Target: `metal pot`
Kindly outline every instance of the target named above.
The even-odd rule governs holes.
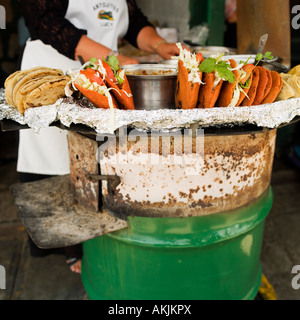
[[[157,64],[141,64],[137,65],[132,65],[122,66],[125,70],[133,96],[135,107],[135,109],[140,110],[175,109],[175,94],[177,75],[177,67],[173,65]]]
[[[210,57],[213,55],[219,55],[223,54],[230,55],[235,53],[235,50],[231,48],[219,46],[197,46],[193,47],[192,45],[191,50],[196,53],[201,53],[205,59],[206,58]]]

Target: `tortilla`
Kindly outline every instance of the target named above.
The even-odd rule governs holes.
[[[215,77],[214,72],[210,72],[212,73],[204,73],[203,78],[203,80],[204,84],[200,86],[198,102],[197,108],[210,108],[214,107],[216,102],[218,98],[222,87],[223,82],[222,78],[220,81],[215,87],[214,83],[214,79]]]
[[[294,67],[288,72],[289,75],[293,75],[300,76],[300,65],[298,65]]]
[[[38,107],[44,105],[50,105],[56,102],[60,98],[65,97],[65,88],[68,82],[70,81],[68,77],[61,78],[63,79],[53,81],[49,81],[40,85],[40,86],[28,93],[24,101],[24,110],[33,107]]]
[[[233,72],[236,78],[234,82],[232,83],[225,81],[222,86],[222,91],[221,89],[220,94],[216,103],[216,107],[228,107],[230,104],[232,100],[235,88],[236,88],[238,82],[239,74],[237,70],[233,70],[232,72]],[[229,61],[232,69],[236,68],[237,64],[236,64],[235,60],[231,59]]]
[[[25,77],[28,74],[34,72],[38,72],[41,70],[46,70],[44,69],[51,70],[55,70],[53,69],[42,67],[36,67],[31,69],[21,70],[17,71],[12,74],[5,80],[5,85],[4,83],[5,89],[5,93],[6,99],[8,103],[16,108],[17,108],[16,104],[14,102],[13,96],[13,91],[17,84],[18,83],[20,83],[21,79]]]
[[[259,71],[256,66],[253,70],[252,76],[252,80],[251,85],[246,97],[245,97],[240,105],[241,106],[249,106],[253,105],[254,100],[256,95],[257,90],[260,77],[259,75]]]
[[[289,75],[289,74],[285,76],[287,77],[282,78],[286,81],[286,82],[288,85],[292,87],[295,93],[294,98],[300,97],[300,76],[295,75],[297,74]]]
[[[70,77],[64,76],[57,76],[51,75],[53,76],[46,76],[39,78],[34,78],[24,83],[19,89],[15,96],[14,101],[20,113],[24,113],[25,109],[24,108],[24,101],[29,93],[31,92],[45,83],[52,83],[56,81],[60,81],[66,79],[68,83],[69,80],[70,82]]]
[[[8,103],[9,104],[13,106],[14,106],[13,100],[12,97],[12,89],[17,81],[17,79],[16,79],[20,72],[21,71],[17,71],[11,74],[11,75],[7,77],[4,83],[5,91],[5,96]]]
[[[280,101],[283,100],[287,100],[287,99],[295,97],[295,91],[283,78],[283,85],[281,90],[276,99],[276,100]]]
[[[15,85],[23,76],[29,72],[30,72],[29,70],[25,70],[23,71],[17,71],[12,74],[6,79],[4,84],[5,90],[5,96],[8,103],[9,104],[14,107],[16,108],[16,106],[13,101],[13,89]]]
[[[55,74],[63,75],[63,72],[61,70],[43,67],[37,67],[33,68],[24,70],[19,70],[10,75],[5,81],[5,96],[8,103],[14,107],[19,110],[19,112],[24,113],[24,110],[21,106],[20,111],[18,107],[18,105],[14,99],[18,92],[20,87],[29,80],[33,78],[37,75],[41,75],[46,72],[46,74],[51,74],[55,71]]]
[[[271,103],[273,103],[276,99],[281,90],[281,89],[283,85],[283,80],[281,76],[275,71],[271,71],[272,81],[272,87],[267,96],[263,99],[262,104]]]
[[[253,102],[253,105],[260,105],[271,89],[272,85],[272,79],[271,72],[265,68],[263,67],[257,66],[256,68],[258,69],[259,73],[259,77],[260,77],[259,81],[255,98]]]
[[[176,85],[175,98],[175,104],[176,108],[181,109],[192,109],[196,107],[198,100],[198,96],[200,87],[200,83],[194,83],[189,81],[188,78],[188,71],[185,67],[182,60],[178,60],[178,73]],[[199,72],[200,77],[200,81],[202,78],[202,72]]]
[[[50,75],[61,76],[63,76],[63,71],[58,69],[54,69],[42,67],[36,70],[32,70],[27,73],[20,78],[16,83],[12,90],[12,97],[14,104],[14,105],[18,107],[15,100],[17,94],[21,86],[31,79],[39,78]]]

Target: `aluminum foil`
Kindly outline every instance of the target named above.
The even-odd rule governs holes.
[[[7,104],[5,96],[3,89],[0,89],[0,120],[4,119],[8,119],[13,120],[17,122],[22,125],[27,125],[34,130],[38,132],[42,128],[47,127],[54,122],[58,120],[58,108],[62,100],[62,99],[58,100],[55,104],[46,106],[42,106],[37,108],[31,108],[25,111],[24,115],[20,114],[17,109]]]
[[[80,124],[85,125],[99,133],[111,133],[117,129],[124,126],[129,126],[141,130],[158,130],[163,132],[174,131],[179,129],[188,128],[193,124],[197,124],[201,127],[211,127],[244,125],[251,124],[259,127],[276,128],[293,120],[296,116],[300,116],[300,98],[296,98],[258,106],[244,107],[235,107],[204,109],[181,110],[165,109],[149,111],[137,110],[115,110],[94,108],[91,104],[73,99],[73,98],[60,99],[53,105],[27,109],[23,117],[15,108],[8,105],[5,98],[3,89],[0,89],[0,120],[5,119],[11,119],[21,124],[25,124],[37,131],[42,128],[47,126],[56,121],[60,121],[64,126],[69,127],[73,124]]]
[[[0,89],[0,120],[5,119],[10,119],[15,121],[22,125],[26,124],[25,119],[24,121],[24,116],[19,113],[16,109],[7,104],[5,96],[4,91],[3,89]]]

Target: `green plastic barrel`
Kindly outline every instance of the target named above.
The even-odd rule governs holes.
[[[259,289],[262,273],[260,260],[265,218],[270,211],[273,201],[271,186],[261,198],[245,207],[229,212],[198,217],[180,218],[163,218],[129,217],[129,227],[125,229],[90,240],[84,243],[84,255],[82,267],[82,280],[87,293],[90,299],[105,300],[205,300],[254,299]]]

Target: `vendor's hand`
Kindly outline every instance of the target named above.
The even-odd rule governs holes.
[[[162,43],[157,47],[156,51],[160,56],[166,60],[172,59],[170,58],[173,56],[178,56],[180,52],[179,48],[177,47],[176,43]],[[187,46],[183,45],[182,44],[182,48],[187,50],[190,51],[191,51]]]
[[[117,56],[119,63],[120,66],[124,65],[139,64],[139,61],[135,59],[125,56],[121,54],[117,55]]]

